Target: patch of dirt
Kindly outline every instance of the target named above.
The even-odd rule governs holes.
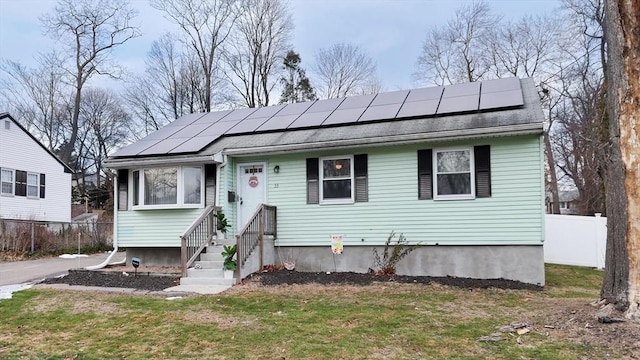
[[[60,278],[47,279],[42,283],[49,284],[54,284],[59,283],[73,285],[105,287],[133,288],[142,290],[159,291],[179,284],[179,276],[160,276],[160,274],[152,275],[141,273],[135,274],[126,272],[77,270],[70,270],[68,275]]]
[[[203,310],[196,312],[189,312],[185,313],[183,319],[188,322],[191,322],[205,324],[216,323],[219,327],[223,329],[241,326],[247,327],[252,325],[256,321],[248,320],[241,320],[236,318],[225,316],[215,313],[208,311]]]
[[[254,274],[249,277],[250,280],[256,278],[262,285],[269,286],[291,284],[307,284],[314,283],[324,285],[338,284],[341,285],[370,285],[374,283],[390,283],[425,284],[437,284],[468,289],[482,289],[491,288],[506,289],[529,290],[542,290],[542,287],[534,285],[511,280],[501,279],[476,279],[456,277],[407,276],[401,275],[384,276],[366,273],[342,272],[304,272],[281,270],[275,270]]]

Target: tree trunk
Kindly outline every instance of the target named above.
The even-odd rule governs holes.
[[[556,165],[552,150],[552,147],[549,136],[549,131],[544,133],[544,139],[545,153],[547,164],[549,168],[549,188],[552,196],[551,207],[551,214],[560,214],[559,198],[558,189],[558,184],[556,172]]]
[[[640,0],[611,0],[606,3],[606,31],[608,50],[607,74],[608,78],[608,115],[611,140],[610,158],[607,164],[607,205],[608,233],[605,277],[601,294],[608,302],[616,304],[620,309],[627,307],[627,318],[640,320],[640,187],[640,157],[640,81]]]

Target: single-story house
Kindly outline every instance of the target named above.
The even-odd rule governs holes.
[[[59,222],[68,223],[71,219],[71,178],[72,170],[50,151],[8,113],[0,113],[0,219],[22,220],[44,222]]]
[[[221,208],[231,224],[230,239],[239,232],[240,255],[243,259],[255,248],[245,249],[244,235],[258,228],[248,225],[265,203],[269,206],[274,238],[267,240],[279,257],[294,260],[298,271],[343,271],[366,272],[374,266],[372,249],[382,247],[391,232],[402,233],[410,243],[421,245],[398,264],[398,274],[487,278],[503,278],[544,285],[543,245],[545,203],[542,148],[543,116],[537,92],[532,79],[503,79],[289,104],[186,115],[110,156],[106,166],[118,170],[116,228],[117,244],[126,248],[129,256],[145,257],[147,263],[180,265],[181,236],[211,205]],[[333,254],[331,243],[342,246],[342,254]]]

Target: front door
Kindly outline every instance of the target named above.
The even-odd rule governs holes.
[[[253,163],[249,164],[240,164],[238,168],[238,185],[237,183],[238,195],[237,203],[238,209],[238,215],[237,230],[240,231],[253,214],[259,205],[266,202],[266,167],[264,163]]]

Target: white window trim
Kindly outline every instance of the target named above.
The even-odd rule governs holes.
[[[39,199],[40,197],[40,174],[38,173],[31,172],[27,172],[26,191],[26,197],[30,199]],[[36,195],[34,196],[30,196],[29,193],[29,186],[33,187],[35,185],[29,185],[29,176],[34,174],[36,178],[36,182],[35,186],[36,190]]]
[[[319,158],[319,204],[323,205],[340,204],[351,204],[355,203],[355,186],[354,163],[354,155],[343,155],[341,156],[335,156],[323,157]],[[323,189],[324,179],[323,162],[326,160],[335,160],[338,159],[350,159],[350,170],[351,190],[351,194],[350,198],[337,199],[333,199],[325,200],[324,198]],[[341,178],[332,178],[329,180],[343,180],[348,178],[346,176]]]
[[[158,166],[138,168],[131,169],[129,179],[129,190],[130,188],[128,199],[130,207],[133,210],[175,209],[204,208],[204,196],[206,190],[204,184],[205,179],[204,166],[200,165],[189,165],[179,166]],[[177,179],[176,196],[177,204],[144,205],[145,184],[144,179],[144,169],[157,169],[160,168],[177,168]],[[201,168],[201,179],[200,183],[201,187],[199,204],[184,204],[184,189],[183,168]],[[133,177],[133,173],[138,170],[139,180],[139,188],[138,192],[139,198],[139,205],[133,205],[134,184]]]
[[[3,196],[14,196],[15,194],[15,169],[7,168],[2,168],[2,171],[10,171],[12,174],[11,187],[11,191],[10,193],[2,192],[1,188],[2,190],[1,184],[6,181],[2,181],[2,174],[0,171],[0,194]]]
[[[433,184],[434,200],[466,200],[475,199],[476,195],[475,190],[475,168],[474,151],[473,147],[457,147],[453,148],[445,148],[433,149],[432,159],[433,167]],[[439,195],[438,190],[438,185],[437,180],[438,176],[437,165],[437,157],[438,153],[446,152],[450,152],[453,151],[469,151],[470,171],[470,180],[471,194],[466,194],[444,195]]]

